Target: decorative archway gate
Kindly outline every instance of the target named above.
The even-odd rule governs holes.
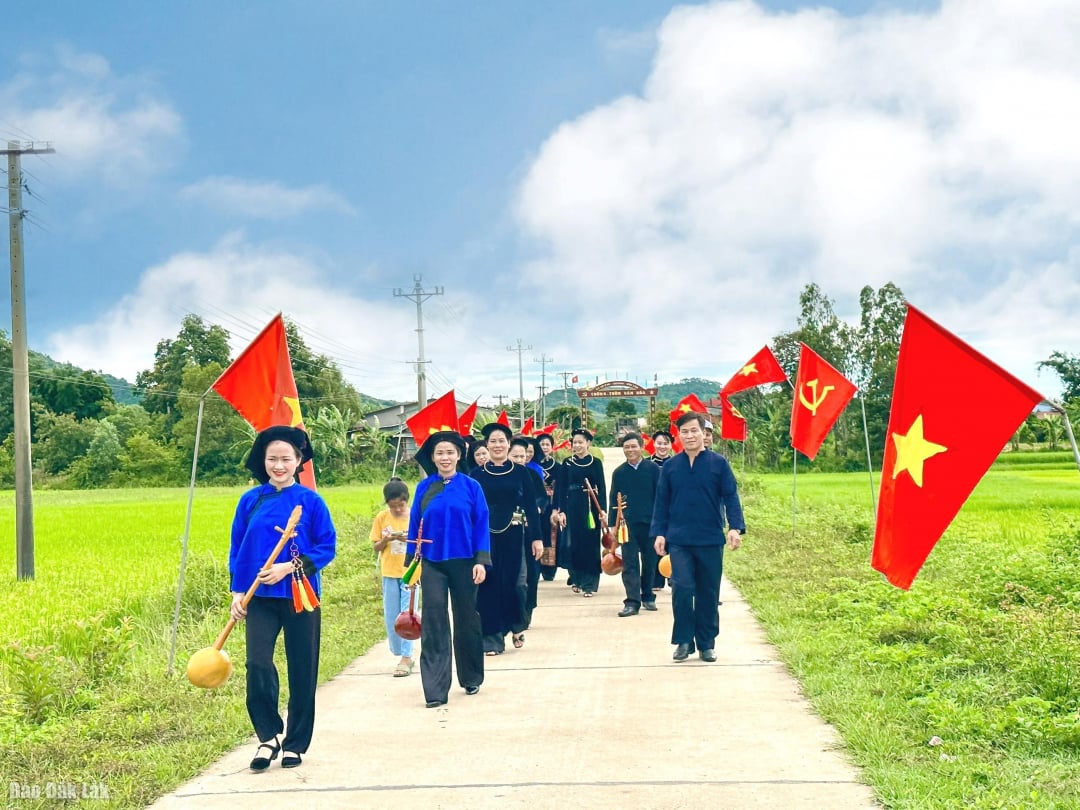
[[[628,381],[608,381],[589,388],[578,389],[577,393],[580,399],[580,413],[582,425],[587,425],[587,400],[593,398],[616,398],[649,397],[649,414],[650,422],[655,412],[656,398],[658,391],[658,387],[645,388],[635,383]]]

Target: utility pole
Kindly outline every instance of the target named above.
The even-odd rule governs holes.
[[[564,404],[568,404],[568,391],[567,380],[572,374],[572,372],[558,372],[563,378]]]
[[[541,379],[539,405],[539,421],[541,426],[546,422],[546,404],[545,400],[546,390],[546,383],[545,374],[546,364],[553,362],[553,358],[546,357],[542,351],[540,359],[534,358],[534,362],[541,363]]]
[[[439,286],[435,287],[433,291],[425,291],[422,286],[422,275],[414,273],[414,289],[408,294],[398,287],[394,291],[394,297],[404,297],[415,302],[417,310],[417,329],[419,352],[416,364],[418,395],[418,409],[423,409],[427,403],[426,374],[424,367],[425,362],[424,353],[422,315],[422,305],[425,300],[430,297],[443,294],[443,287]]]
[[[506,347],[508,351],[516,351],[518,355],[519,373],[519,407],[521,426],[524,426],[525,420],[525,407],[523,378],[523,362],[522,355],[524,351],[529,350],[531,351],[533,347],[530,345],[526,347],[522,345],[522,340],[518,338],[516,347],[510,346]]]
[[[50,143],[37,144],[8,141],[7,148],[0,151],[7,156],[10,259],[11,268],[12,356],[16,522],[16,554],[17,576],[19,580],[31,580],[35,578],[31,451],[30,434],[30,409],[25,295],[24,288],[24,258],[22,232],[22,221],[26,214],[22,206],[22,193],[23,183],[20,158],[22,154],[55,154]]]

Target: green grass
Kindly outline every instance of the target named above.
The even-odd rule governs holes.
[[[726,571],[743,593],[818,711],[839,729],[849,750],[887,808],[1063,808],[1080,806],[1080,575],[1080,476],[1076,471],[1002,468],[989,472],[937,546],[909,592],[894,588],[869,567],[873,522],[867,475],[800,474],[795,534],[792,530],[791,476],[767,476],[747,480],[749,536],[743,551],[729,556]]]
[[[242,488],[198,489],[194,505],[175,671],[167,672],[187,490],[117,490],[35,493],[35,580],[16,581],[14,541],[0,549],[5,630],[0,651],[0,786],[57,783],[106,785],[110,801],[95,803],[102,807],[141,807],[189,777],[252,733],[244,705],[243,678],[237,674],[216,691],[192,688],[182,673],[191,652],[210,645],[228,619],[229,585],[226,564],[232,512]],[[368,532],[371,518],[381,506],[381,490],[376,485],[325,489],[339,534],[337,559],[325,572],[321,679],[329,679],[383,635],[380,598]],[[9,491],[0,505],[0,525],[9,525],[14,539],[14,497]],[[233,632],[225,648],[234,661],[244,661],[244,635]],[[52,806],[44,799],[20,801],[19,807]]]

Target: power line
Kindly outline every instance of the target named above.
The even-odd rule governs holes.
[[[440,285],[430,292],[423,289],[422,283],[422,275],[414,274],[414,289],[409,293],[405,293],[401,288],[395,288],[393,293],[394,297],[403,297],[415,302],[417,309],[417,330],[419,352],[416,367],[418,394],[418,407],[423,408],[427,402],[426,382],[424,366],[423,322],[422,311],[423,302],[431,297],[443,295],[443,289]]]

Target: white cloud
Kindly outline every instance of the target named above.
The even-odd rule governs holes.
[[[544,143],[520,187],[516,211],[519,223],[538,249],[523,282],[545,306],[558,306],[569,292],[590,311],[581,332],[565,343],[568,354],[595,354],[598,363],[661,370],[684,368],[722,379],[775,334],[794,326],[799,288],[813,280],[852,318],[861,286],[896,282],[912,301],[1028,381],[1055,388],[1035,376],[1035,363],[1055,349],[1080,352],[1080,326],[1075,317],[1080,285],[1075,256],[1080,196],[1080,4],[1057,0],[945,0],[938,11],[845,17],[824,8],[774,14],[746,0],[674,9],[661,26],[652,71],[640,95],[618,98],[560,126]],[[649,328],[622,327],[628,311],[647,322]]]
[[[350,214],[355,213],[344,197],[323,185],[292,189],[275,182],[254,182],[226,176],[207,178],[183,188],[179,194],[188,201],[202,205],[230,215],[248,218],[278,220],[287,219],[310,211],[329,210]]]
[[[61,47],[45,58],[25,57],[21,71],[0,87],[0,132],[4,137],[53,142],[58,154],[51,161],[59,173],[71,176],[99,178],[114,186],[130,186],[172,164],[183,139],[183,124],[179,114],[150,81],[140,76],[116,76],[103,56]]]
[[[241,235],[230,235],[208,252],[178,254],[144,272],[136,288],[95,322],[77,325],[48,336],[47,352],[56,359],[107,372],[134,382],[137,372],[152,368],[157,341],[175,338],[185,313],[197,313],[209,323],[219,323],[231,332],[234,354],[243,348],[278,311],[296,321],[310,348],[333,358],[359,389],[376,395],[388,391],[409,393],[414,368],[404,361],[415,357],[415,345],[400,345],[395,336],[410,334],[410,309],[387,302],[371,303],[328,283],[321,269],[303,256],[267,250],[246,243]]]

